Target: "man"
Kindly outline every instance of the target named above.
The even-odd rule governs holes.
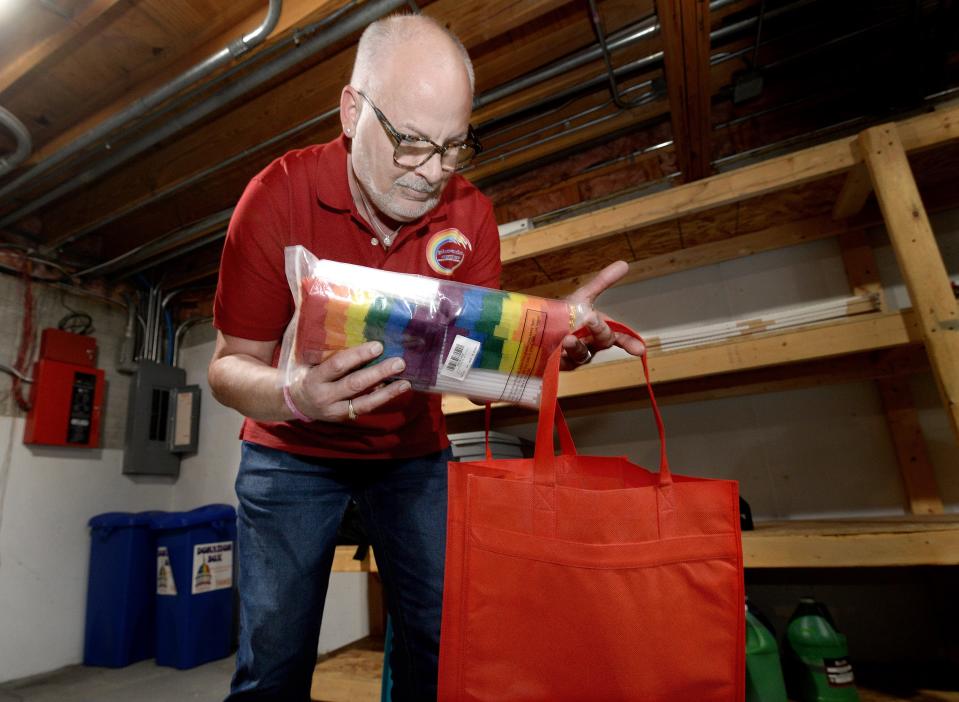
[[[469,124],[473,92],[472,66],[462,45],[440,25],[422,16],[399,16],[373,23],[362,35],[350,84],[342,90],[340,109],[343,136],[332,142],[286,154],[253,179],[236,207],[224,248],[215,308],[218,341],[209,370],[210,387],[218,400],[244,414],[242,458],[238,476],[240,641],[230,700],[307,700],[337,528],[350,497],[355,498],[374,548],[394,626],[392,669],[395,699],[435,699],[445,542],[447,438],[438,396],[411,392],[408,381],[383,383],[402,370],[402,358],[369,365],[383,350],[375,341],[338,352],[283,388],[275,367],[280,339],[294,309],[284,271],[283,247],[302,243],[318,257],[497,288],[501,268],[496,224],[489,201],[455,172],[477,148]],[[639,343],[619,338],[595,315],[588,323],[593,351],[618,343],[632,353],[642,352]],[[618,261],[575,295],[589,302],[623,275],[626,265]],[[591,359],[591,349],[571,336],[564,341],[564,367],[570,369]]]

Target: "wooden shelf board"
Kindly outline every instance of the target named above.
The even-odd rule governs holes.
[[[791,330],[758,335],[669,352],[653,352],[649,354],[650,373],[655,383],[664,383],[871,351],[920,343],[920,335],[915,318],[910,310],[896,312],[864,314],[843,321],[818,324]],[[572,373],[560,374],[559,398],[572,397],[644,386],[641,361],[627,360],[591,364]],[[443,409],[448,416],[482,409],[465,398],[450,395],[443,398]]]
[[[501,245],[501,257],[504,263],[513,262],[637,229],[724,207],[738,202],[847,172],[862,162],[864,156],[853,146],[858,137],[852,136],[809,148],[606,208],[538,228],[504,240]],[[918,152],[959,138],[959,106],[938,110],[895,123],[895,128],[906,152]]]
[[[748,568],[812,568],[959,565],[959,514],[896,517],[865,519],[805,520],[757,523],[755,530],[743,533],[744,566]],[[354,546],[337,546],[333,572],[378,572],[372,552],[364,561],[353,561]]]
[[[959,515],[930,515],[868,519],[812,520],[759,523],[754,531],[743,533],[744,561],[746,567],[758,568],[861,567],[939,565],[959,565]]]

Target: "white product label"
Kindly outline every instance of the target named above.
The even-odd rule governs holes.
[[[854,674],[852,666],[847,659],[840,658],[838,659],[824,659],[824,667],[828,683],[832,687],[842,687],[854,684]]]
[[[156,595],[164,595],[175,596],[177,592],[172,568],[170,562],[168,552],[166,547],[158,547],[157,552],[157,578]]]
[[[220,542],[195,545],[194,549],[191,594],[195,594],[232,587],[233,571],[233,541]]]
[[[480,342],[457,334],[447,357],[439,371],[440,374],[462,381],[466,377],[481,346]]]

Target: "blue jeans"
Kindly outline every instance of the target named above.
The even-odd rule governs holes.
[[[240,599],[240,634],[235,673],[227,702],[255,700],[308,701],[322,615],[334,552],[336,532],[351,496],[355,499],[374,550],[394,629],[390,662],[393,679],[393,700],[434,700],[436,695],[445,547],[449,450],[414,459],[390,460],[342,460],[301,456],[244,442],[236,489],[238,497],[238,588]]]

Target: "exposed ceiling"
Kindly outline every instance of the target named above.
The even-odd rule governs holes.
[[[419,1],[418,9],[448,25],[468,47],[476,68],[475,124],[485,150],[465,174],[492,196],[500,223],[527,217],[547,218],[646,187],[698,179],[777,150],[790,149],[924,109],[959,92],[959,4],[953,0],[631,0]],[[240,54],[236,40],[255,31],[267,17],[267,0],[13,0],[7,16],[0,16],[0,105],[24,124],[32,139],[32,155],[0,180],[0,247],[26,247],[64,268],[83,285],[110,285],[137,280],[196,289],[181,298],[202,309],[215,286],[219,250],[229,212],[250,177],[283,151],[336,136],[338,93],[348,77],[359,29],[376,16],[417,5],[396,0],[285,0],[266,41]],[[540,284],[569,274],[562,257],[507,274],[512,288]],[[16,151],[13,133],[0,129],[0,160]]]

